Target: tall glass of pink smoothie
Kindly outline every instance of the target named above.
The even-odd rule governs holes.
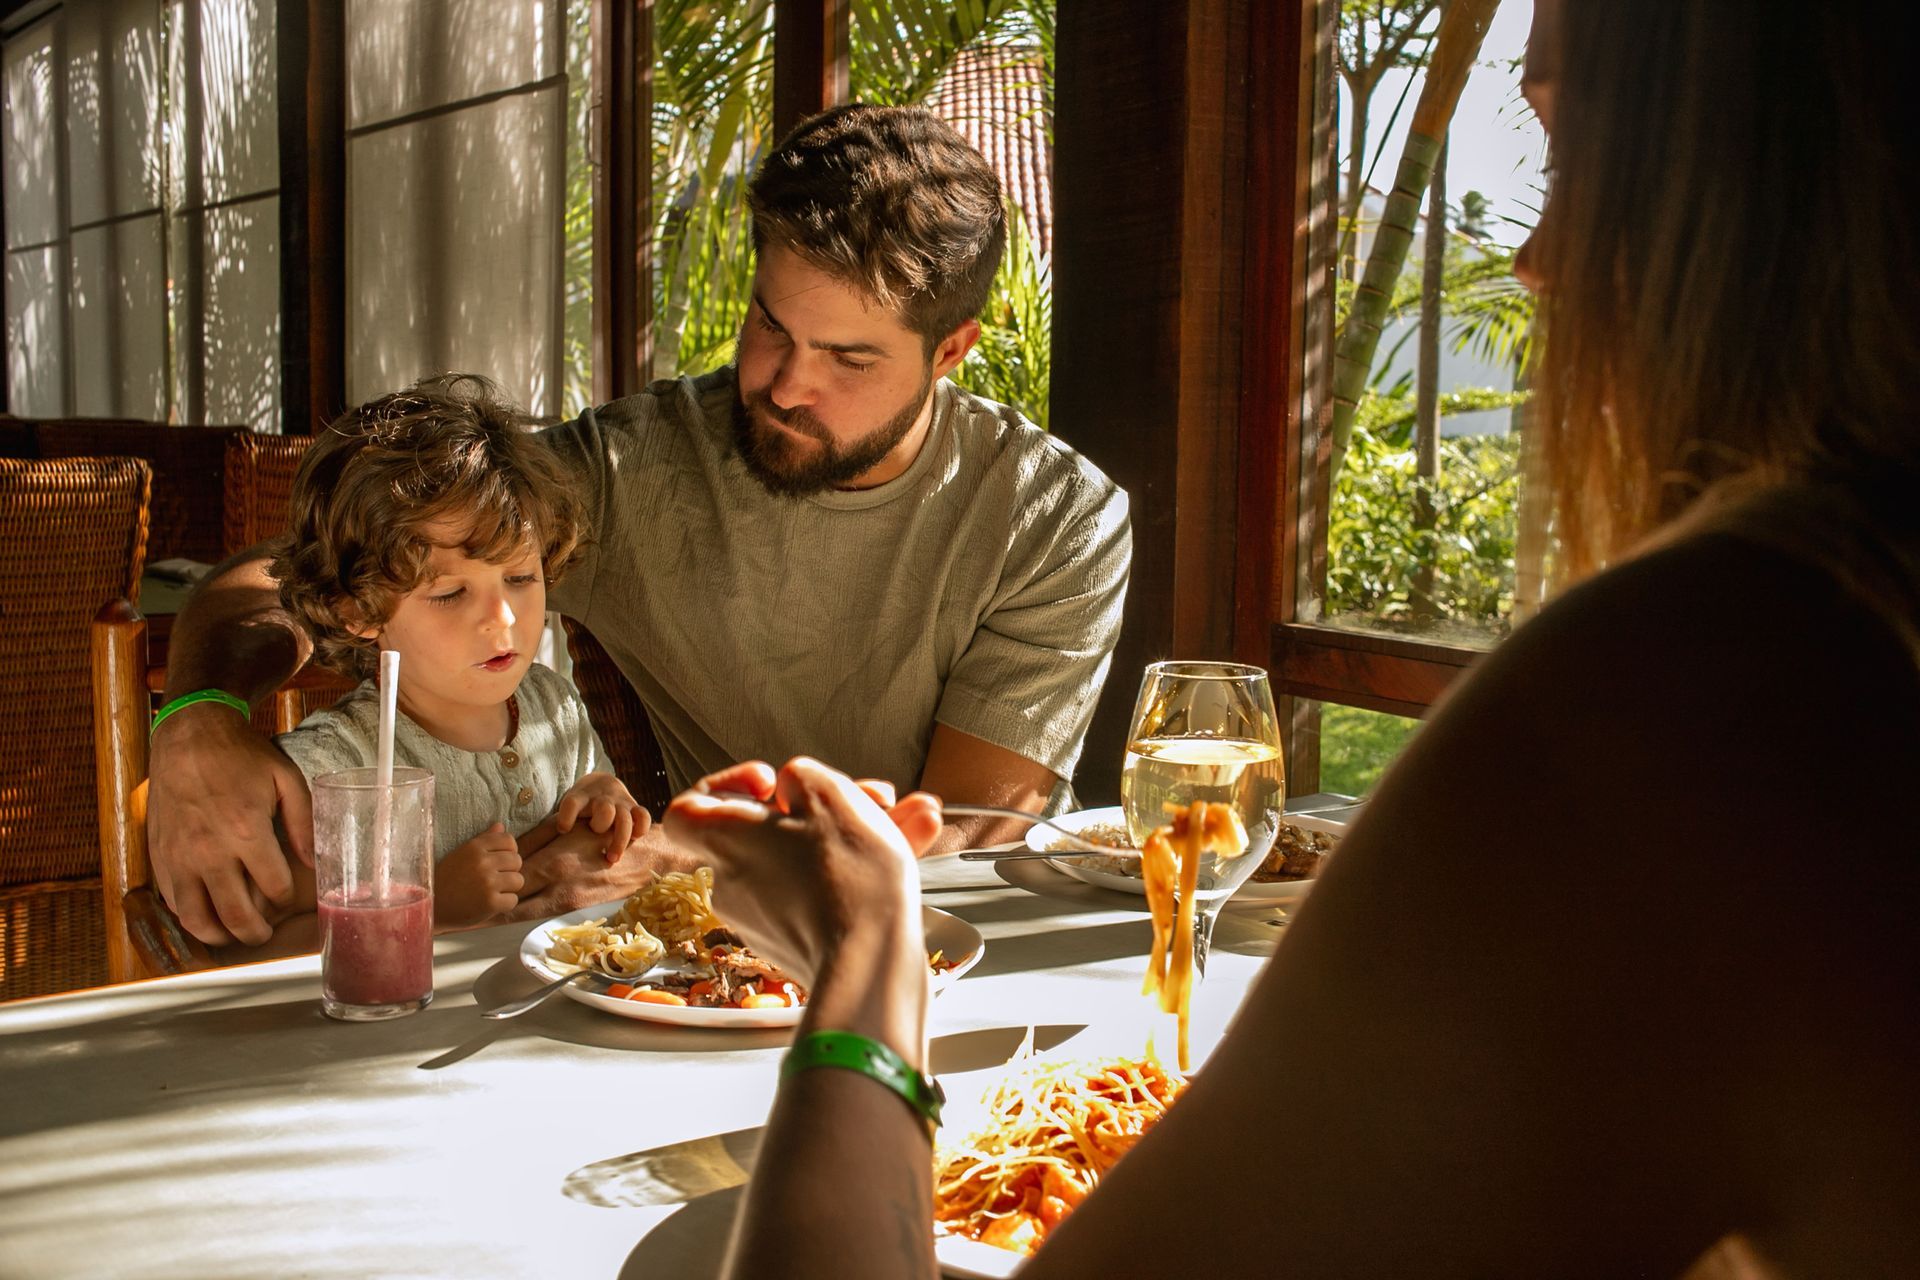
[[[434,778],[426,769],[394,767],[390,786],[382,787],[373,768],[354,769],[318,776],[312,784],[318,906],[321,937],[323,1011],[333,1018],[360,1021],[402,1016],[425,1008],[433,997],[432,900]]]

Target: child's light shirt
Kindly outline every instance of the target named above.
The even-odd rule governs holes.
[[[435,776],[435,858],[440,859],[499,820],[517,837],[551,814],[563,794],[589,772],[611,770],[610,761],[588,718],[586,707],[573,684],[536,662],[516,692],[520,722],[511,740],[498,751],[471,753],[434,738],[402,712],[396,716],[394,764],[429,769]],[[332,706],[310,715],[295,729],[274,739],[309,780],[331,771],[376,766],[379,701],[377,684],[369,679]]]

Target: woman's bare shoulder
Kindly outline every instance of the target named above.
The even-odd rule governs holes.
[[[1872,788],[1890,802],[1907,789],[1891,765],[1920,753],[1920,665],[1892,626],[1828,574],[1783,553],[1730,536],[1705,534],[1640,557],[1570,592],[1513,636],[1434,718],[1441,735],[1474,738],[1474,751],[1530,751],[1546,770],[1647,804],[1683,794],[1699,804],[1782,803],[1792,798],[1826,806],[1842,792],[1859,798]]]

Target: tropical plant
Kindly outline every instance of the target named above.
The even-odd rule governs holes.
[[[655,374],[664,376],[703,371],[729,359],[751,294],[752,255],[744,198],[745,179],[771,142],[772,6],[768,0],[655,0],[654,17],[658,61],[653,89]],[[1039,50],[1046,68],[1045,92],[1051,94],[1053,7],[1033,0],[965,0],[951,5],[922,0],[855,0],[851,17],[851,85],[855,100],[895,104],[923,103],[964,50],[1006,45]],[[1051,307],[1049,266],[1027,237],[1016,232],[982,321],[983,341],[955,379],[989,397],[1016,405],[1045,423]]]
[[[1369,381],[1387,300],[1404,267],[1423,197],[1458,100],[1500,0],[1449,0],[1434,39],[1433,53],[1410,126],[1392,192],[1387,200],[1351,310],[1336,339],[1332,387],[1331,468],[1337,477],[1350,439],[1358,402]]]
[[[1463,637],[1504,634],[1512,610],[1518,490],[1518,436],[1510,432],[1439,439],[1440,474],[1432,486],[1432,527],[1417,526],[1415,497],[1423,486],[1410,436],[1414,410],[1410,397],[1368,393],[1364,396],[1351,439],[1349,464],[1339,475],[1330,509],[1329,544],[1339,549],[1329,560],[1325,613],[1329,620],[1393,628],[1414,622],[1417,583],[1424,565],[1432,573],[1428,596],[1440,621],[1456,624]],[[1525,393],[1477,391],[1441,396],[1443,413],[1517,404]]]
[[[894,105],[921,105],[962,52],[970,48],[1005,43],[1008,32],[1025,28],[1028,6],[1009,0],[959,0],[955,3],[937,3],[926,0],[852,0],[850,89],[856,101]],[[1050,11],[1046,26],[1051,31]]]
[[[1015,407],[1043,429],[1049,427],[1050,346],[1052,319],[1050,260],[1026,229],[1017,209],[1009,209],[1008,243],[988,302],[980,317],[981,337],[973,351],[952,375],[954,382],[986,398]]]
[[[744,178],[771,133],[772,0],[713,3],[702,0],[658,0],[653,7],[657,53],[653,91],[653,154],[655,371],[659,376],[702,371],[728,357],[750,294],[751,258],[744,204]]]
[[[1354,252],[1369,169],[1367,150],[1373,96],[1389,71],[1416,68],[1425,57],[1433,40],[1441,0],[1341,0],[1335,65],[1348,94],[1348,147],[1340,213],[1339,279],[1349,283],[1356,274]]]

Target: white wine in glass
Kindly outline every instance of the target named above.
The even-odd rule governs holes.
[[[1264,858],[1275,839],[1286,795],[1277,721],[1266,671],[1253,666],[1214,662],[1162,662],[1147,667],[1133,717],[1121,783],[1123,805],[1132,842],[1139,847],[1152,830],[1168,822],[1167,808],[1205,801],[1234,807],[1249,836],[1249,848],[1237,858],[1208,854],[1200,869],[1196,904],[1216,906],[1240,886]]]

